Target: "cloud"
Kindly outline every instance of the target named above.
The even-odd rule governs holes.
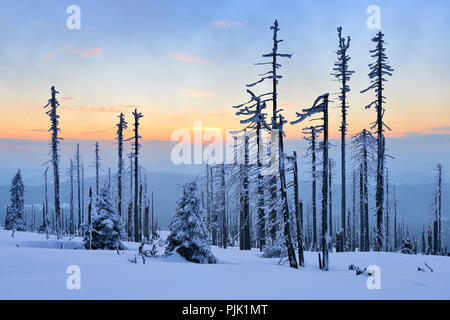
[[[218,28],[238,28],[242,26],[242,22],[232,21],[213,21],[210,23],[213,27]]]
[[[64,53],[67,53],[79,56],[85,58],[93,58],[99,56],[102,52],[102,50],[98,48],[92,48],[85,50],[79,50],[67,45],[61,47],[60,51]]]
[[[40,129],[32,129],[29,131],[36,132],[48,132],[48,130]]]
[[[55,55],[54,53],[50,53],[49,55],[44,56],[44,60],[47,62],[49,62],[53,60],[55,56]]]
[[[450,126],[442,126],[440,127],[436,127],[428,129],[429,132],[436,133],[450,133]]]
[[[74,99],[73,97],[62,97],[61,96],[60,101],[65,102],[63,101],[68,101]]]
[[[214,96],[210,93],[209,93],[201,91],[185,89],[183,92],[188,95],[195,98],[211,98]]]
[[[112,113],[116,113],[123,112],[125,109],[136,108],[136,106],[130,105],[125,106],[121,105],[113,106],[90,106],[62,105],[62,109],[65,110],[69,111],[88,112]]]
[[[204,59],[198,58],[193,57],[182,54],[169,54],[169,57],[176,60],[181,61],[189,62],[193,63],[204,64],[213,64],[213,62]]]

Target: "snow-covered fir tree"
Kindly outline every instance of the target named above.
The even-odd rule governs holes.
[[[10,197],[11,203],[7,210],[7,213],[5,223],[5,229],[10,230],[25,231],[24,208],[24,186],[20,170],[16,174],[13,178],[11,184],[10,193]]]
[[[117,248],[121,250],[125,248],[121,241],[122,233],[123,232],[122,223],[120,218],[116,211],[116,207],[112,201],[109,185],[105,182],[101,188],[96,200],[95,207],[95,211],[92,218],[92,232],[91,249],[115,249]],[[90,232],[88,231],[84,239],[85,248],[89,248],[89,236]]]
[[[197,263],[216,263],[217,259],[212,252],[208,241],[209,237],[209,233],[203,221],[203,211],[201,208],[201,199],[197,184],[192,182],[183,186],[183,195],[178,201],[178,206],[170,224],[170,234],[167,239],[166,254],[170,254],[175,251],[188,260]]]

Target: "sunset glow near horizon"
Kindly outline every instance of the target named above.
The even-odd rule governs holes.
[[[242,128],[232,106],[248,101],[245,85],[259,79],[258,74],[266,72],[266,68],[252,64],[266,60],[260,56],[271,51],[272,35],[269,28],[275,18],[280,22],[280,53],[293,53],[292,59],[282,59],[280,71],[283,76],[279,86],[279,103],[288,121],[295,120],[295,113],[311,105],[317,96],[326,92],[331,92],[330,129],[332,138],[339,137],[340,115],[337,102],[338,83],[330,75],[336,58],[337,40],[336,27],[343,26],[343,36],[351,35],[350,69],[356,71],[350,81],[349,106],[349,136],[369,126],[376,119],[375,109],[364,110],[364,106],[374,99],[374,93],[359,93],[369,85],[370,50],[375,46],[371,40],[377,31],[366,28],[366,9],[374,1],[344,1],[339,6],[332,1],[288,1],[275,4],[268,1],[252,1],[222,0],[206,6],[204,1],[135,1],[126,6],[106,1],[77,1],[81,11],[81,30],[66,29],[67,9],[72,1],[22,1],[18,3],[7,0],[0,3],[0,33],[2,40],[0,79],[0,109],[4,120],[0,130],[0,138],[15,139],[48,140],[49,119],[43,108],[50,96],[50,88],[53,84],[59,92],[61,138],[82,140],[113,140],[116,134],[117,114],[124,112],[128,125],[128,136],[132,135],[132,111],[136,108],[145,115],[141,120],[141,136],[146,140],[170,140],[173,130],[183,128],[191,130],[195,121],[202,121],[203,128],[216,128],[223,131]],[[382,30],[386,37],[388,60],[395,71],[386,84],[386,108],[385,121],[392,129],[386,136],[399,137],[411,134],[449,134],[450,98],[448,74],[450,70],[450,45],[446,34],[450,24],[449,13],[450,3],[443,1],[424,3],[417,1],[376,1],[381,10]],[[301,125],[285,127],[288,139],[301,138]],[[254,90],[260,93],[271,91],[268,83]],[[271,105],[266,112],[271,116]]]

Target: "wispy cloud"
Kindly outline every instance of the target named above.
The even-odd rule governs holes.
[[[437,127],[431,128],[428,130],[429,132],[438,133],[450,133],[450,126],[440,126],[442,127]]]
[[[64,53],[67,53],[79,56],[85,58],[93,58],[99,56],[102,52],[102,50],[98,48],[92,48],[84,50],[82,50],[76,49],[71,46],[66,45],[61,47],[60,51]]]
[[[186,89],[182,91],[188,95],[195,98],[211,98],[214,96],[210,93],[208,93],[203,91],[193,90]]]
[[[242,26],[242,22],[234,21],[213,21],[209,23],[216,28],[238,28]]]
[[[62,105],[62,109],[65,110],[69,111],[86,112],[90,112],[111,113],[117,113],[122,112],[127,109],[134,108],[136,108],[136,106],[130,105],[125,106],[121,105],[113,106],[90,106]]]
[[[174,54],[172,53],[168,55],[171,58],[180,61],[188,62],[202,64],[214,64],[211,61],[199,58],[197,58],[182,54]]]
[[[53,53],[51,53],[49,54],[45,56],[44,55],[44,60],[47,62],[49,62],[53,60],[55,56],[55,54]]]
[[[61,97],[60,100],[62,102],[72,100],[75,98],[71,97]]]
[[[32,129],[29,131],[36,132],[48,132],[48,130],[42,129]]]

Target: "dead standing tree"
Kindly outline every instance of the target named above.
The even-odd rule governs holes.
[[[135,122],[134,123],[134,137],[131,139],[134,139],[133,145],[134,147],[134,151],[133,155],[134,159],[134,241],[139,243],[140,239],[140,234],[139,230],[140,226],[139,219],[139,161],[138,163],[139,157],[139,149],[140,147],[139,140],[142,136],[139,136],[139,119],[143,117],[142,113],[139,113],[136,108],[133,114]]]
[[[95,147],[95,163],[96,181],[96,196],[98,196],[99,192],[99,175],[100,163],[99,148],[99,144],[100,143],[96,142]]]
[[[323,132],[323,140],[321,148],[323,152],[322,185],[322,215],[321,220],[322,224],[321,233],[321,237],[322,257],[320,261],[321,269],[327,272],[329,267],[328,249],[329,237],[327,233],[328,231],[328,193],[329,151],[328,124],[328,114],[329,94],[327,93],[318,97],[311,108],[302,110],[302,113],[296,113],[298,118],[298,119],[290,123],[293,125],[299,123],[317,113],[323,113],[323,117],[318,120],[323,120],[323,125],[315,125],[316,132]]]
[[[50,145],[51,147],[51,161],[53,166],[54,184],[54,196],[55,208],[54,208],[56,219],[56,228],[57,238],[61,238],[62,226],[61,212],[60,201],[60,191],[59,168],[59,143],[62,138],[58,137],[58,133],[60,129],[58,128],[60,116],[57,113],[57,107],[60,105],[56,98],[56,94],[60,93],[54,89],[56,88],[53,85],[51,88],[51,99],[49,99],[47,105],[44,106],[44,108],[50,106],[50,109],[45,113],[50,116],[51,124],[49,131],[52,132]]]
[[[264,189],[265,187],[264,183],[262,154],[263,150],[262,134],[263,130],[270,130],[269,126],[266,122],[266,114],[263,112],[266,107],[266,103],[267,99],[262,101],[260,96],[256,96],[251,90],[246,90],[251,96],[250,101],[240,105],[232,107],[239,109],[235,115],[248,117],[245,119],[240,121],[241,124],[245,124],[246,126],[245,130],[250,132],[250,136],[254,131],[256,135],[256,144],[257,152],[256,150],[257,172],[257,195],[258,199],[257,204],[257,234],[260,250],[262,251],[266,243],[266,237],[265,230],[266,226],[265,221],[265,206]]]
[[[70,222],[69,226],[70,234],[73,235],[75,234],[75,229],[74,210],[74,186],[73,182],[74,178],[74,173],[73,175],[74,168],[72,158],[70,161],[69,173],[70,183],[70,208],[69,212],[70,216]]]
[[[81,158],[80,153],[79,143],[77,143],[76,155],[75,156],[76,161],[77,179],[77,193],[78,223],[78,229],[79,235],[83,235],[82,228],[83,223],[82,219],[81,200],[81,173],[80,162]]]
[[[125,121],[124,114],[120,112],[119,119],[119,123],[115,126],[117,126],[117,132],[118,154],[118,174],[117,178],[118,206],[118,214],[123,221],[122,204],[122,182],[124,165],[123,160],[123,134],[125,129],[127,129],[127,122]]]
[[[259,96],[260,97],[271,96],[272,106],[273,110],[272,117],[272,130],[276,130],[272,134],[278,135],[278,153],[280,188],[281,199],[282,201],[281,207],[283,212],[284,232],[284,240],[288,254],[288,257],[291,267],[298,268],[294,250],[290,233],[289,209],[287,199],[285,172],[284,168],[283,135],[282,127],[284,123],[283,117],[278,113],[282,110],[277,110],[277,101],[278,97],[277,92],[278,80],[283,77],[277,73],[277,69],[282,66],[276,60],[281,57],[291,58],[292,54],[288,54],[278,53],[278,44],[284,40],[278,38],[279,25],[277,19],[270,28],[273,32],[273,45],[272,52],[262,55],[263,58],[272,58],[271,62],[258,63],[255,65],[271,65],[272,68],[268,72],[261,74],[261,79],[251,84],[246,87],[252,87],[266,80],[272,80],[272,92],[266,93]],[[272,242],[274,242],[276,234],[276,227],[277,209],[272,207],[269,218],[271,223],[271,234]],[[270,181],[271,187],[271,203],[276,203],[277,196],[276,177],[274,173]],[[271,148],[271,153],[275,152],[275,148]]]
[[[313,216],[312,239],[312,245],[311,247],[312,251],[316,251],[318,247],[317,242],[317,178],[318,178],[316,170],[317,160],[317,147],[316,145],[318,137],[318,129],[313,126],[309,126],[311,127],[303,128],[302,133],[307,136],[303,138],[308,141],[310,145],[307,150],[307,155],[305,156],[311,155],[312,173],[312,212]]]
[[[350,76],[355,72],[348,69],[348,63],[351,57],[346,54],[350,44],[350,37],[347,38],[347,42],[342,36],[342,27],[338,27],[339,48],[337,52],[337,61],[335,62],[332,75],[339,81],[341,85],[339,98],[341,106],[341,112],[342,118],[340,130],[341,132],[341,186],[342,190],[341,195],[341,220],[343,231],[343,243],[346,243],[346,216],[346,143],[347,121],[347,110],[349,107],[347,104],[347,93],[351,90],[347,83],[350,79]]]
[[[369,251],[369,212],[368,189],[368,176],[375,171],[376,138],[372,135],[370,131],[363,129],[361,132],[353,136],[352,145],[354,161],[356,166],[355,170],[359,170],[360,178],[360,251]]]
[[[377,114],[377,119],[371,128],[372,129],[376,127],[377,133],[377,175],[376,198],[376,220],[377,218],[376,233],[375,250],[380,252],[383,248],[383,225],[384,189],[384,163],[385,157],[384,128],[390,129],[383,121],[384,111],[383,105],[385,102],[385,97],[383,96],[384,84],[387,80],[384,76],[392,76],[393,69],[388,65],[387,56],[385,52],[384,39],[384,35],[381,31],[371,40],[376,43],[376,49],[370,50],[371,56],[375,61],[369,65],[370,70],[369,77],[371,80],[371,85],[366,89],[361,91],[361,94],[373,89],[377,98],[364,108],[368,109],[372,106],[375,106]]]

